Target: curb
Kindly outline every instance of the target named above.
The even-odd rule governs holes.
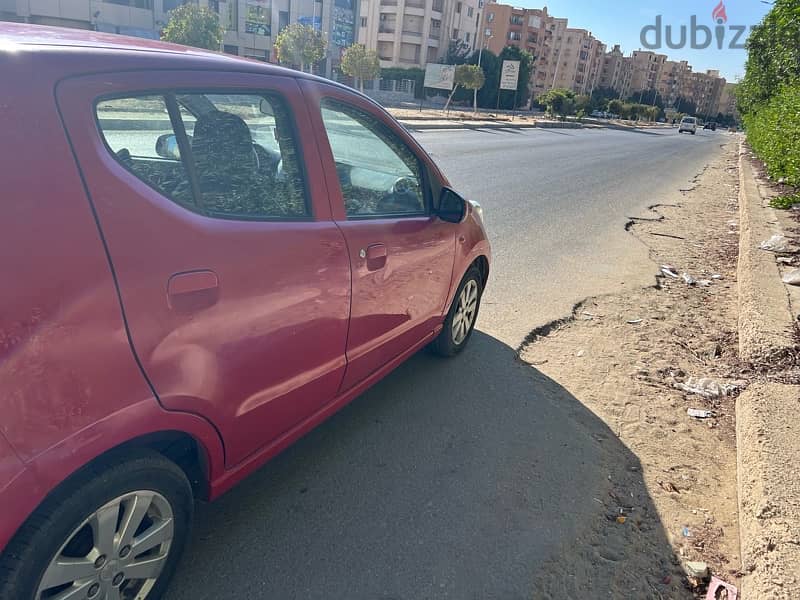
[[[744,143],[740,143],[739,156],[739,178],[740,236],[737,275],[739,298],[739,352],[742,359],[749,362],[766,362],[780,357],[796,346],[793,338],[794,322],[790,307],[788,294],[781,279],[780,273],[773,254],[759,249],[758,244],[775,233],[768,224],[769,220],[758,189],[751,166],[745,159]]]
[[[800,464],[795,458],[800,455],[800,421],[794,418],[800,404],[800,391],[797,386],[771,383],[758,383],[750,386],[738,399],[736,405],[737,470],[741,553],[743,566],[742,597],[749,599],[796,599],[800,578]]]
[[[418,123],[412,120],[400,120],[399,122],[408,129],[413,130],[462,129],[466,130],[497,129],[521,129],[544,128],[564,128],[575,129],[582,128],[581,124],[548,124],[526,123],[501,122],[499,123],[479,123],[475,124],[461,121],[455,121],[447,123]]]

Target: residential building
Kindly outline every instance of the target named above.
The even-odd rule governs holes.
[[[188,1],[193,1],[218,13],[225,32],[221,50],[233,54],[274,62],[273,42],[278,32],[288,24],[298,22],[312,25],[329,34],[328,54],[322,64],[322,72],[328,74],[339,63],[341,50],[354,42],[356,34],[356,18],[359,8],[357,0],[0,0],[0,20],[8,20],[94,30],[157,39],[168,18],[168,12]]]
[[[642,95],[645,91],[656,89],[661,76],[661,71],[667,58],[666,55],[656,53],[649,51],[636,50],[632,53],[630,67],[631,71],[630,82],[623,96],[626,97],[632,97],[638,94]]]
[[[720,94],[720,98],[717,107],[717,114],[727,115],[738,117],[738,112],[736,102],[736,84],[730,83],[726,83],[722,89]]]
[[[475,48],[482,0],[361,0],[358,41],[378,53],[382,67],[424,67],[427,63],[440,61],[446,54],[451,41],[462,41],[470,50]]]
[[[657,87],[662,103],[666,106],[674,106],[680,97],[685,97],[687,80],[692,71],[692,68],[687,61],[672,61],[666,60],[663,65]]]
[[[620,90],[622,86],[624,75],[625,58],[618,44],[612,49],[604,55],[598,83],[598,87],[609,89]]]

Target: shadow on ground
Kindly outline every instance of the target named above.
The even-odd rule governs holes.
[[[600,421],[562,387],[516,359],[513,349],[477,331],[468,350],[455,360],[441,360],[423,352],[218,501],[197,507],[194,534],[168,595],[169,600],[240,598],[384,600],[415,599],[636,598],[658,597],[656,587],[669,598],[683,598],[684,591],[668,591],[654,575],[671,571],[674,557],[642,482],[639,462]],[[636,509],[625,524],[617,523],[614,517],[619,497]],[[644,560],[655,568],[650,578],[633,567]]]

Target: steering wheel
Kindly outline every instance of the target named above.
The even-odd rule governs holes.
[[[376,208],[380,213],[399,213],[416,212],[422,209],[419,192],[419,182],[414,178],[404,176],[397,179],[392,186],[389,192],[384,195],[379,201]]]

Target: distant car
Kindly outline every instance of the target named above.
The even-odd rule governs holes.
[[[697,124],[697,119],[694,117],[684,117],[681,122],[679,128],[679,133],[688,132],[692,134],[696,134]]]
[[[703,129],[705,130],[709,130],[716,131],[717,127],[717,126],[716,122],[708,122],[704,124]]]
[[[609,113],[602,111],[594,110],[590,115],[591,117],[598,118],[609,118]]]
[[[6,282],[0,308],[0,600],[155,600],[161,598],[188,538],[195,498],[214,499],[384,377],[423,346],[449,357],[462,351],[471,338],[489,271],[490,249],[478,204],[461,198],[423,148],[380,105],[347,87],[300,72],[187,47],[94,32],[5,23],[0,25],[0,72],[2,79],[3,218],[0,222],[0,270]]]

